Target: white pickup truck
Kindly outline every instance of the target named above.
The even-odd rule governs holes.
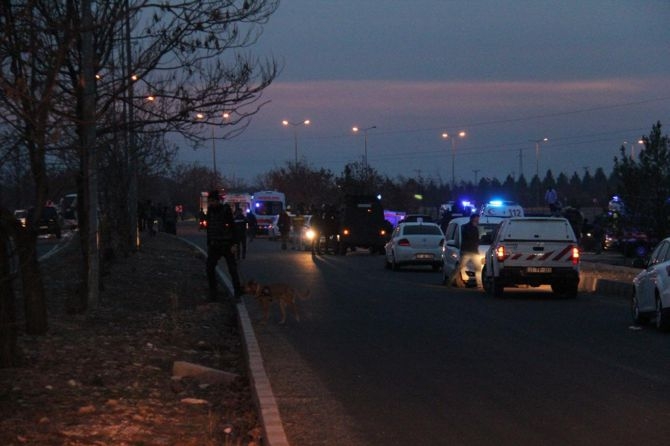
[[[501,224],[487,252],[482,272],[482,282],[484,291],[497,297],[502,297],[504,288],[524,285],[535,287],[550,284],[554,293],[567,297],[576,297],[578,292],[580,259],[577,240],[569,222],[566,218],[544,217],[522,217],[505,219]]]

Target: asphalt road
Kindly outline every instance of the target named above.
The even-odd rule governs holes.
[[[311,299],[299,303],[302,319],[299,323],[289,315],[287,324],[280,327],[278,310],[267,325],[259,322],[261,311],[251,297],[246,300],[289,441],[293,445],[492,445],[590,445],[665,444],[670,433],[670,357],[667,349],[670,338],[653,330],[632,328],[626,300],[584,293],[574,300],[556,299],[548,289],[507,290],[503,299],[494,299],[477,290],[455,290],[442,287],[440,274],[419,268],[394,272],[383,268],[383,257],[362,252],[339,256],[328,255],[314,258],[307,252],[281,251],[278,243],[259,238],[251,244],[240,269],[245,279],[253,278],[262,282],[285,282],[299,289],[311,289]]]

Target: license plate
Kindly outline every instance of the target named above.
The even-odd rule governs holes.
[[[550,267],[527,267],[525,272],[532,273],[550,273],[552,272],[552,268]]]
[[[416,257],[418,259],[424,260],[427,259],[433,259],[434,257],[434,255],[432,254],[417,254]]]

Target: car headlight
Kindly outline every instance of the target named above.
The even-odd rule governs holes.
[[[310,229],[308,229],[305,234],[305,235],[308,240],[313,240],[315,236],[315,234],[314,230]]]

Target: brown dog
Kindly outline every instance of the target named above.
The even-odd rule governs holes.
[[[304,293],[300,294],[293,288],[286,284],[281,283],[265,284],[261,284],[251,279],[244,287],[245,294],[254,295],[263,308],[264,318],[265,322],[268,322],[270,308],[273,301],[278,301],[282,317],[280,324],[284,324],[286,320],[286,307],[291,305],[297,322],[300,319],[296,303],[297,299],[308,299],[311,290],[307,289]]]

